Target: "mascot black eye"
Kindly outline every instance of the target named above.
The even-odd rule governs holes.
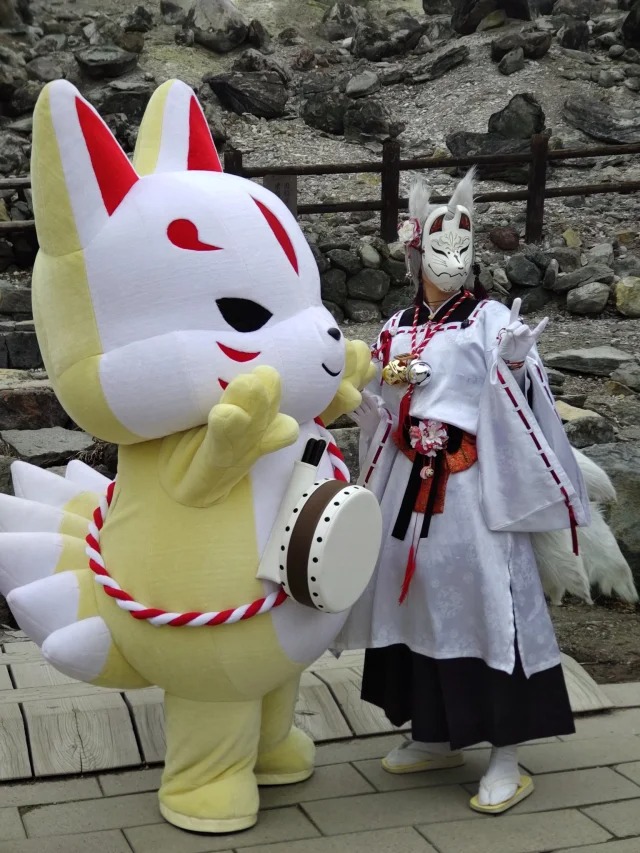
[[[221,313],[223,318],[234,330],[244,333],[257,331],[265,325],[272,318],[272,313],[259,304],[251,300],[236,298],[222,298],[215,301]]]

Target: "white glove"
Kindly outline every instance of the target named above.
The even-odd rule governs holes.
[[[537,342],[549,322],[549,318],[545,317],[533,330],[519,319],[519,313],[521,305],[521,299],[517,298],[513,301],[508,325],[500,333],[498,337],[498,355],[509,365],[519,367],[523,364],[531,350]]]
[[[360,428],[361,432],[370,439],[373,437],[380,423],[382,417],[382,413],[380,407],[380,401],[378,397],[363,389],[361,405],[350,415],[355,422]]]

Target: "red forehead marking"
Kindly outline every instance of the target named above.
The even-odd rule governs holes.
[[[292,243],[284,227],[273,212],[268,208],[263,203],[252,197],[255,203],[263,215],[295,271],[298,275],[298,263],[295,251]]]

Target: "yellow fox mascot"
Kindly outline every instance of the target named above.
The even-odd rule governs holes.
[[[172,824],[193,831],[219,833],[247,829],[257,821],[259,784],[291,784],[313,773],[314,746],[292,723],[300,672],[328,648],[349,614],[324,614],[290,600],[276,584],[256,579],[256,572],[294,466],[310,438],[331,440],[323,425],[360,405],[362,389],[373,377],[367,345],[346,341],[321,302],[317,266],[297,222],[278,198],[254,182],[224,174],[201,109],[191,89],[175,80],[157,89],[145,113],[132,166],[100,117],[69,82],[55,81],[42,92],[34,116],[32,168],[33,196],[40,249],[33,276],[34,317],[46,368],[57,395],[74,422],[92,435],[119,445],[119,469],[115,485],[76,461],[63,478],[18,462],[13,467],[15,494],[0,503],[4,532],[0,537],[0,586],[22,628],[41,646],[44,657],[64,674],[98,685],[126,689],[157,685],[165,690],[166,764],[159,797],[162,815]],[[320,461],[319,476],[345,478],[345,467],[334,444]]]

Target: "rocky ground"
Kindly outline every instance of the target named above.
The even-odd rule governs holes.
[[[138,3],[133,0],[0,0],[0,489],[9,491],[8,465],[16,456],[52,468],[80,454],[113,473],[116,457],[77,430],[57,404],[41,367],[30,307],[30,274],[36,247],[33,234],[2,231],[4,222],[32,219],[30,194],[1,187],[1,178],[28,174],[32,108],[45,81],[67,76],[97,107],[130,153],[142,111],[154,87],[175,75],[196,88],[219,146],[242,150],[246,166],[378,161],[383,140],[397,137],[404,157],[528,151],[532,132],[548,134],[551,149],[640,142],[640,3],[630,12],[627,0],[377,0],[333,3],[327,0],[166,0]],[[640,582],[640,239],[638,194],[587,195],[546,201],[543,244],[534,248],[523,245],[525,202],[478,204],[475,224],[482,283],[493,297],[507,303],[519,295],[530,323],[551,316],[541,347],[571,440],[607,469],[618,489],[619,503],[607,511],[621,546]],[[303,216],[301,223],[313,247],[322,277],[323,298],[349,336],[375,340],[382,321],[409,299],[399,249],[379,241],[377,214]],[[593,608],[573,603],[553,611],[562,645],[601,681],[640,678],[640,622],[638,609],[602,599]],[[640,155],[562,161],[549,168],[548,183],[566,186],[640,180]],[[299,178],[299,202],[379,198],[377,174]],[[526,187],[527,168],[511,167],[481,171],[478,192]],[[449,169],[428,174],[435,193],[450,191],[457,177]],[[340,433],[347,453],[353,450],[353,431]],[[402,174],[403,195],[414,175]]]

